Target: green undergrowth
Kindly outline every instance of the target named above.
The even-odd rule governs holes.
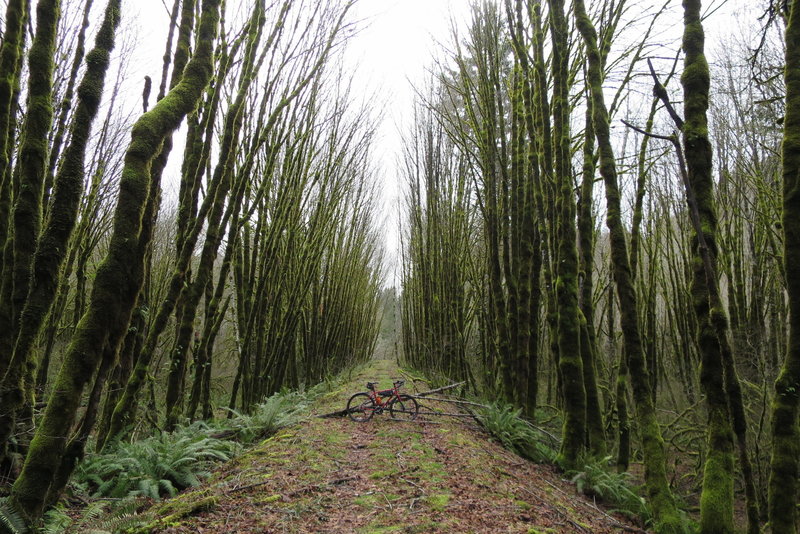
[[[348,380],[344,374],[340,378],[326,381],[303,392],[283,391],[271,396],[247,414],[230,410],[230,417],[184,424],[171,433],[163,432],[138,441],[112,444],[101,452],[90,454],[77,466],[69,487],[71,497],[89,503],[78,514],[60,504],[45,515],[40,532],[86,532],[90,530],[110,532],[132,532],[153,527],[153,516],[159,516],[174,519],[183,512],[170,512],[156,507],[148,513],[139,513],[149,502],[172,497],[184,490],[197,486],[209,477],[214,466],[240,456],[251,446],[262,442],[283,428],[297,423],[306,416],[312,403],[336,390],[339,383]],[[194,500],[209,508],[215,504],[199,498]],[[13,526],[10,532],[25,532]],[[0,521],[6,516],[0,512]]]
[[[19,534],[25,532],[25,524],[21,515],[11,506],[7,504],[7,497],[0,498],[0,533]]]
[[[612,459],[611,455],[602,459],[584,458],[580,462],[583,466],[582,470],[569,472],[572,481],[576,486],[578,491],[592,497],[596,498],[615,512],[634,520],[639,520],[644,526],[651,526],[653,519],[652,512],[645,499],[639,495],[637,489],[631,482],[631,475],[626,472],[619,473],[611,470]]]
[[[558,445],[548,434],[534,426],[521,416],[521,409],[514,409],[512,405],[490,404],[477,415],[485,429],[506,448],[527,459],[540,463],[554,463],[556,458]]]
[[[627,473],[617,473],[611,469],[611,456],[601,459],[586,456],[579,460],[582,469],[567,472],[579,492],[597,499],[617,512],[646,526],[652,525],[652,513],[646,501],[631,482],[631,475]],[[551,434],[535,426],[521,416],[521,410],[510,405],[490,404],[478,413],[478,418],[485,429],[507,449],[527,459],[540,463],[557,464],[559,443]]]

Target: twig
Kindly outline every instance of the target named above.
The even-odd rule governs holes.
[[[417,415],[431,415],[438,416],[461,417],[465,417],[469,418],[474,416],[468,414],[458,413],[436,412],[430,411],[432,412],[424,412],[420,411]]]
[[[485,408],[490,408],[486,405],[469,401],[452,399],[447,399],[435,397],[426,397],[426,400],[452,403],[456,404],[460,404]]]
[[[450,389],[452,389],[465,384],[467,382],[463,381],[461,382],[445,386],[435,389],[415,394],[416,397],[425,396],[429,395]]]
[[[684,121],[675,110],[671,103],[667,92],[665,88],[660,82],[650,59],[648,59],[648,64],[651,75],[654,81],[654,87],[653,91],[655,96],[659,98],[665,106],[668,112],[675,123],[677,128],[681,131]]]
[[[420,486],[412,481],[404,478],[399,478],[399,480],[403,481],[415,487],[424,494],[427,494],[425,490]]]
[[[320,418],[345,417],[343,416],[347,415],[348,411],[348,410],[346,409],[336,411],[325,414],[318,415],[315,417]]]
[[[630,123],[623,119],[620,121],[627,126],[635,131],[648,137],[664,140],[668,141],[673,142],[675,136],[666,136],[652,133],[644,130]]]

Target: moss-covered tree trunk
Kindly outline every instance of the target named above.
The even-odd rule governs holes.
[[[579,265],[576,243],[576,207],[573,192],[569,119],[568,58],[568,29],[563,0],[549,0],[551,23],[553,83],[553,101],[554,175],[556,182],[556,229],[558,253],[556,289],[558,310],[558,335],[559,365],[564,403],[563,439],[559,460],[566,469],[576,469],[579,456],[586,448],[586,399],[580,343],[580,319],[578,277]]]
[[[527,322],[520,327],[518,345],[520,352],[520,359],[517,373],[526,373],[524,380],[525,390],[520,392],[522,398],[520,402],[526,416],[534,419],[538,394],[539,308],[541,300],[541,288],[540,281],[542,262],[540,220],[541,213],[536,213],[537,202],[536,193],[537,185],[541,180],[541,166],[536,125],[536,105],[534,91],[536,73],[529,54],[529,47],[534,43],[526,41],[525,20],[523,16],[523,0],[516,0],[512,6],[511,0],[506,0],[506,8],[515,56],[521,72],[516,89],[517,107],[514,108],[519,118],[518,157],[524,157],[524,169],[519,170],[518,203],[521,211],[517,228],[518,236],[519,263],[517,276],[520,290],[520,323]]]
[[[176,243],[177,256],[166,292],[139,351],[135,357],[135,364],[129,375],[124,377],[125,386],[107,419],[107,426],[98,438],[98,447],[102,449],[109,440],[122,438],[137,413],[137,397],[147,378],[151,361],[155,354],[159,339],[175,308],[189,270],[192,253],[217,186],[212,183],[209,187],[208,195],[198,213],[196,209],[184,207],[185,193],[180,198],[178,222],[179,238]],[[197,125],[190,120],[187,137],[187,145],[183,162],[181,192],[187,187],[185,183],[193,184],[200,181],[201,176],[210,155],[210,137],[196,145]],[[183,4],[178,32],[177,44],[173,64],[173,74],[170,83],[173,88],[180,80],[180,72],[188,60],[194,15],[193,1]],[[210,131],[222,91],[214,90],[205,104],[201,106]],[[162,173],[166,164],[166,157],[172,145],[165,142],[154,164],[154,172]],[[220,84],[228,71],[229,57],[224,52],[218,60],[220,64],[215,76]],[[195,216],[188,231],[181,226],[182,214],[187,210]],[[164,78],[170,61],[165,53]],[[162,89],[166,89],[166,81],[162,79]],[[177,17],[177,12],[173,10],[173,22]]]
[[[595,242],[594,229],[594,221],[592,214],[593,192],[596,166],[595,161],[594,127],[592,121],[593,103],[589,97],[587,104],[584,138],[582,178],[578,204],[578,239],[580,263],[580,280],[581,340],[581,352],[585,387],[587,398],[587,446],[593,456],[603,458],[606,454],[606,440],[596,368],[596,341],[594,321],[593,288]]]
[[[195,279],[189,284],[185,286],[180,299],[183,304],[183,312],[179,318],[180,323],[171,362],[167,385],[166,400],[167,411],[166,428],[171,429],[177,422],[183,411],[183,394],[189,345],[194,329],[194,322],[197,307],[208,283],[223,233],[233,211],[233,206],[241,203],[242,187],[237,188],[238,195],[233,195],[226,211],[225,201],[235,174],[234,166],[238,152],[239,135],[244,119],[244,108],[251,84],[254,79],[259,67],[256,56],[256,49],[262,32],[264,21],[264,7],[262,2],[255,7],[249,26],[248,46],[245,54],[238,94],[227,114],[220,147],[221,158],[216,167],[213,183],[218,184],[214,193],[215,197],[207,220],[206,237]],[[239,176],[240,183],[244,178]]]
[[[72,124],[69,143],[56,178],[52,204],[46,226],[41,235],[34,255],[28,295],[21,316],[18,334],[16,338],[10,369],[20,371],[35,364],[32,360],[31,350],[56,295],[60,269],[67,252],[70,236],[76,220],[79,203],[83,189],[85,149],[92,130],[92,124],[97,113],[102,96],[106,72],[114,45],[115,32],[119,22],[120,0],[111,0],[106,9],[104,21],[96,37],[96,47],[87,55],[87,68],[78,90],[79,101]],[[23,396],[25,386],[21,372],[13,382],[9,381],[6,386],[11,394],[0,399],[5,409],[12,413],[18,408]],[[0,441],[5,437],[0,429]]]
[[[28,9],[27,0],[8,0],[5,18],[5,26],[0,49],[0,255],[6,242],[9,229],[9,218],[12,196],[10,165],[10,155],[13,149],[13,128],[16,111],[13,106],[14,94],[18,88],[27,14]],[[10,357],[11,342],[5,337],[7,345],[0,345],[0,376],[4,374]],[[10,315],[6,316],[3,310],[4,306],[0,306],[0,329],[10,329]],[[3,271],[7,266],[0,262],[0,280],[2,280]]]
[[[151,183],[150,168],[165,137],[178,128],[185,116],[194,109],[211,77],[213,48],[219,17],[219,0],[204,0],[195,55],[189,63],[179,84],[150,111],[142,116],[133,127],[131,144],[126,153],[112,235],[108,252],[98,269],[87,312],[81,319],[69,345],[51,397],[32,443],[21,474],[12,488],[11,501],[31,523],[41,517],[46,496],[54,490],[51,485],[59,469],[85,386],[93,376],[100,362],[110,331],[122,324],[128,324],[142,280],[143,259],[137,246],[142,224],[142,216],[151,188],[160,188],[160,183]]]
[[[10,363],[13,347],[12,308],[6,304],[10,302],[11,286],[2,292],[2,282],[5,278],[5,269],[11,269],[13,260],[12,254],[5,255],[5,247],[10,229],[10,213],[12,198],[12,182],[10,168],[10,158],[13,148],[14,117],[16,113],[14,102],[14,95],[18,88],[27,9],[27,2],[23,0],[10,0],[7,5],[4,33],[0,50],[0,300],[5,302],[0,304],[0,364],[0,398],[7,382],[3,379]],[[10,471],[6,463],[7,457],[8,437],[13,424],[13,411],[0,405],[0,468],[4,472]]]
[[[786,62],[785,71],[786,101],[782,153],[783,175],[783,207],[782,220],[784,236],[784,264],[789,306],[789,328],[785,359],[775,386],[775,395],[772,406],[772,442],[773,446],[769,480],[769,520],[772,531],[777,534],[793,534],[797,532],[798,472],[800,468],[800,430],[798,426],[798,414],[800,410],[800,4],[791,1],[786,34]]]
[[[6,273],[3,283],[12,283],[12,300],[2,305],[10,305],[12,310],[12,329],[14,336],[18,330],[20,317],[27,295],[32,260],[42,221],[42,194],[48,149],[48,137],[53,117],[52,94],[56,34],[60,16],[61,0],[40,0],[37,4],[36,31],[28,58],[29,77],[25,119],[22,128],[22,143],[19,150],[19,160],[20,188],[15,194],[12,216],[13,272],[10,278]]]
[[[624,229],[621,218],[621,204],[615,159],[610,135],[608,113],[604,100],[602,84],[602,67],[596,32],[581,0],[574,0],[575,23],[586,45],[588,68],[587,78],[592,100],[593,123],[598,144],[600,163],[600,173],[604,180],[607,203],[607,224],[610,234],[612,266],[620,305],[621,327],[623,332],[624,348],[628,361],[640,427],[645,465],[645,483],[659,532],[681,532],[683,528],[682,522],[670,490],[666,474],[666,464],[665,449],[653,402],[638,322],[638,303],[633,285]]]
[[[68,120],[72,111],[73,99],[80,69],[84,59],[86,36],[90,21],[90,14],[94,0],[85,0],[82,22],[77,37],[69,76],[63,98],[57,107],[58,117],[55,123],[55,128],[48,158],[47,170],[44,182],[43,197],[43,207],[45,218],[49,215],[49,200],[56,172],[56,167],[60,160],[62,146],[65,140],[64,136],[68,127]]]
[[[706,398],[708,416],[706,461],[704,466],[700,524],[702,532],[719,533],[733,532],[733,436],[720,340],[712,323],[714,314],[724,314],[724,309],[714,309],[710,300],[711,273],[706,272],[703,254],[709,255],[707,260],[716,263],[716,244],[715,239],[717,220],[713,197],[712,158],[706,113],[708,106],[710,79],[708,66],[704,53],[704,33],[700,16],[701,1],[697,0],[684,0],[684,26],[683,47],[685,54],[684,70],[681,77],[684,93],[684,123],[682,129],[688,181],[697,204],[696,213],[700,227],[693,237],[693,249],[691,294],[697,323],[697,337],[702,361],[700,379]]]
[[[40,230],[42,217],[42,192],[46,167],[48,144],[47,140],[52,120],[52,91],[56,34],[60,15],[60,0],[41,0],[37,5],[36,31],[28,58],[28,83],[27,110],[23,126],[23,135],[18,157],[19,187],[14,192],[11,226],[7,235],[6,249],[12,256],[4,258],[3,278],[0,282],[0,318],[0,353],[13,356],[13,343],[20,326],[20,316],[27,296],[32,260]],[[6,443],[13,430],[17,409],[24,403],[25,389],[22,384],[25,374],[24,361],[16,360],[12,357],[6,367],[0,388],[0,443]],[[11,265],[4,264],[11,259]]]

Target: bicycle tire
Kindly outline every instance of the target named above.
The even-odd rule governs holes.
[[[349,418],[356,422],[364,422],[368,421],[373,417],[375,410],[375,404],[373,399],[365,392],[360,392],[351,396],[347,404],[347,413]]]
[[[403,394],[391,401],[389,407],[390,416],[392,419],[410,421],[415,420],[419,411],[419,407],[416,399],[408,395]]]

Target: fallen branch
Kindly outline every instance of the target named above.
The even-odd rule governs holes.
[[[456,399],[449,399],[434,397],[425,397],[427,398],[424,400],[433,401],[447,402],[451,403],[464,405],[480,407],[488,410],[489,406],[475,402]]]
[[[322,414],[317,416],[319,418],[323,418],[342,417],[346,416],[348,414],[348,410],[346,408],[344,409],[332,412],[326,414]]]
[[[474,417],[470,414],[457,413],[435,412],[426,412],[420,411],[417,415],[428,415],[441,416],[458,417],[462,417],[471,418]]]
[[[461,382],[445,386],[431,390],[415,394],[414,397],[421,397],[426,396],[437,393],[443,391],[455,388],[465,384],[467,382],[463,381]]]

